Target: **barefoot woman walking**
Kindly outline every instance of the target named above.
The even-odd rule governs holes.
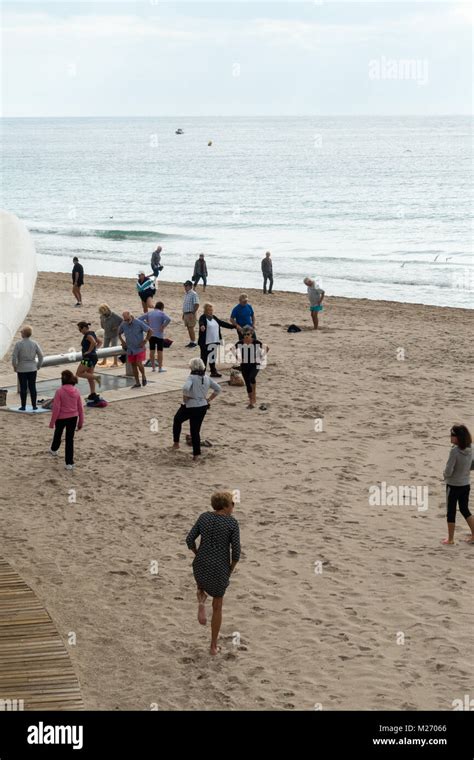
[[[469,509],[470,475],[472,464],[472,441],[470,433],[465,425],[453,425],[450,432],[452,446],[444,472],[444,478],[446,485],[447,519],[448,537],[441,542],[445,545],[454,545],[454,539],[456,512],[457,504],[462,515],[465,519],[471,531],[471,536],[467,539],[469,543],[474,543],[474,518]]]
[[[211,642],[210,653],[215,656],[218,652],[218,637],[222,621],[222,613],[223,597],[228,586],[230,577],[240,557],[240,534],[238,521],[231,516],[234,506],[233,497],[230,492],[216,492],[211,499],[212,512],[202,513],[186,538],[187,547],[196,554],[193,564],[193,571],[197,586],[198,610],[198,622],[203,625],[207,623],[205,604],[208,595],[213,597],[211,628]],[[195,544],[197,537],[201,536],[199,548]]]

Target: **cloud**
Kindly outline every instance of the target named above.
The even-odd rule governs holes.
[[[93,15],[73,16],[62,19],[45,14],[4,14],[3,31],[4,35],[17,35],[62,38],[72,35],[82,37],[86,40],[97,38],[125,38],[130,39],[153,38],[172,41],[194,41],[202,37],[198,29],[186,29],[182,23],[175,25],[166,25],[158,19],[151,20],[130,15]]]

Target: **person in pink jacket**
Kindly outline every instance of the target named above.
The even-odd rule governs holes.
[[[52,415],[49,427],[55,429],[54,435],[50,450],[52,456],[58,456],[58,450],[61,444],[63,430],[66,429],[65,444],[65,468],[71,471],[74,467],[74,436],[76,428],[80,431],[83,426],[84,416],[81,394],[75,386],[79,380],[70,370],[66,370],[61,373],[62,386],[55,393],[52,411]]]

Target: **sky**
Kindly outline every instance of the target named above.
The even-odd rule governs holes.
[[[472,109],[472,4],[458,0],[371,2],[324,0],[290,1],[283,3],[221,0],[206,3],[157,0],[124,0],[32,2],[3,1],[2,40],[2,115],[7,116],[45,117],[52,116],[184,116],[348,115],[469,114]]]

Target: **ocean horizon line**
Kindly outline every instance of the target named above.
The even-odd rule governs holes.
[[[203,119],[214,118],[237,119],[281,119],[318,118],[359,118],[363,119],[380,118],[385,118],[389,119],[400,118],[436,119],[443,118],[474,118],[474,112],[465,113],[428,113],[418,114],[414,113],[398,114],[365,114],[361,113],[355,114],[334,113],[314,114],[214,114],[188,114],[122,115],[111,114],[95,115],[21,115],[8,115],[0,114],[0,119],[75,119],[79,120],[92,119],[156,119],[160,118],[167,119]]]

